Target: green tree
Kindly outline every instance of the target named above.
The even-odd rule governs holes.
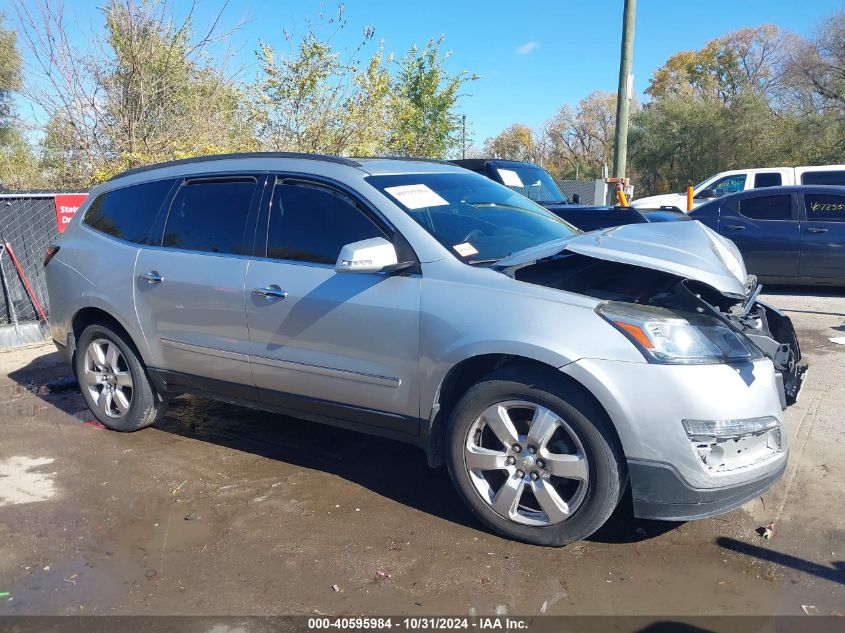
[[[398,70],[392,82],[390,96],[390,119],[391,123],[387,146],[388,152],[402,156],[416,156],[442,159],[459,151],[461,143],[461,117],[456,108],[462,96],[461,89],[468,83],[479,79],[478,75],[463,70],[453,75],[448,72],[445,65],[450,56],[450,52],[441,53],[443,37],[429,40],[421,50],[414,44],[397,63]]]
[[[0,13],[0,185],[5,188],[22,188],[38,185],[39,177],[36,157],[22,129],[20,121],[16,118],[12,100],[14,92],[20,88],[21,74],[21,58],[18,50],[16,33],[12,30],[5,28],[4,17]]]
[[[262,43],[257,54],[260,69],[253,100],[258,135],[267,149],[335,154],[365,154],[376,153],[384,149],[388,120],[389,75],[382,47],[364,64],[358,59],[363,47],[373,38],[374,30],[370,27],[364,28],[362,40],[351,54],[333,49],[331,37],[321,38],[315,26],[308,22],[305,34],[297,41],[291,32],[285,32],[284,37],[289,49],[288,54],[280,54],[270,44]],[[336,16],[327,20],[337,31],[346,25],[341,6]]]
[[[12,107],[11,100],[12,93],[20,87],[21,60],[17,45],[17,39],[14,31],[6,28],[4,22],[4,16],[0,13],[0,130],[7,129],[11,124]]]

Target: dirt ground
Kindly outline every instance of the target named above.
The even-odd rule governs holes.
[[[845,336],[845,294],[787,288],[765,298],[792,316],[811,370],[801,400],[785,415],[792,448],[787,474],[762,498],[722,517],[681,524],[632,520],[625,506],[590,540],[558,550],[518,544],[491,535],[472,519],[454,493],[445,470],[430,470],[421,451],[398,443],[192,397],[179,397],[162,423],[136,434],[112,433],[96,426],[76,389],[47,391],[45,383],[70,374],[48,344],[0,354],[0,597],[0,614],[488,614],[643,614],[648,615],[845,613],[845,346],[829,340]],[[765,541],[755,530],[774,521],[774,539]]]

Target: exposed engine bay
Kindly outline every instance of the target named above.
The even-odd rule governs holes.
[[[721,293],[704,283],[646,267],[604,260],[565,251],[553,256],[500,269],[502,272],[518,280],[593,297],[601,300],[630,303],[665,308],[682,313],[698,314],[713,317],[745,335],[766,356],[772,360],[781,381],[782,406],[793,404],[797,399],[807,367],[800,363],[801,354],[794,328],[788,316],[757,300],[761,287],[753,276],[748,277],[745,296],[731,296]]]

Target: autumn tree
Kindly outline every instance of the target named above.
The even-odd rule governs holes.
[[[538,141],[532,129],[527,124],[517,123],[507,128],[494,137],[487,139],[484,145],[484,153],[487,157],[511,160],[538,162],[537,149]]]
[[[791,55],[787,69],[788,75],[797,89],[810,96],[809,100],[802,100],[805,104],[809,103],[812,108],[831,111],[832,115],[840,119],[845,118],[845,8],[824,21],[813,38],[800,44]]]
[[[577,175],[582,178],[597,178],[601,176],[603,165],[610,163],[612,158],[615,127],[616,95],[609,92],[595,91],[580,101],[576,110],[565,104],[545,126],[545,133],[549,140],[550,154],[547,167],[555,176],[563,178],[573,178]],[[636,112],[638,105],[632,102],[631,111]]]
[[[51,0],[16,0],[15,7],[21,26],[21,39],[32,61],[24,86],[24,94],[49,115],[44,125],[44,164],[56,184],[67,186],[87,186],[136,165],[182,157],[252,148],[255,144],[240,88],[226,71],[224,64],[210,55],[210,45],[228,36],[219,29],[220,13],[197,34],[192,4],[182,18],[177,18],[173,4],[167,0],[109,0],[102,9],[104,34],[90,37],[95,51],[78,46],[60,4]]]
[[[744,91],[766,94],[770,94],[778,85],[793,42],[792,36],[782,32],[775,25],[765,25],[753,28],[743,28],[710,41],[699,51],[682,51],[671,56],[664,65],[654,71],[645,92],[653,98],[678,97],[696,99],[717,99],[726,103]]]

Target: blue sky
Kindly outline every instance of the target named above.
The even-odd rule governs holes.
[[[446,35],[445,46],[454,53],[448,64],[451,71],[466,69],[483,77],[469,86],[461,107],[471,125],[476,145],[515,121],[538,127],[564,103],[574,104],[594,90],[616,90],[621,29],[622,0],[570,0],[522,1],[430,0],[415,2],[396,0],[346,0],[347,27],[333,39],[337,46],[359,42],[363,26],[375,26],[375,40],[383,39],[386,51],[401,54],[413,43],[421,44],[431,37]],[[653,70],[676,51],[700,48],[708,40],[738,28],[770,23],[805,36],[810,35],[821,19],[844,6],[843,0],[638,0],[634,58],[635,89],[641,95]],[[233,64],[255,65],[254,51],[259,40],[282,45],[282,29],[302,28],[304,18],[316,18],[321,9],[333,15],[337,4],[328,0],[231,0],[223,23],[230,26],[242,18],[249,19],[230,44],[237,50]],[[65,0],[65,11],[81,24],[100,23],[94,1]],[[198,20],[202,21],[215,13],[222,0],[200,0]],[[14,26],[14,11],[6,5],[4,12]],[[365,56],[376,49],[375,41],[364,50]],[[178,8],[187,6],[186,0],[173,0]],[[245,79],[253,77],[255,68],[246,70]]]

